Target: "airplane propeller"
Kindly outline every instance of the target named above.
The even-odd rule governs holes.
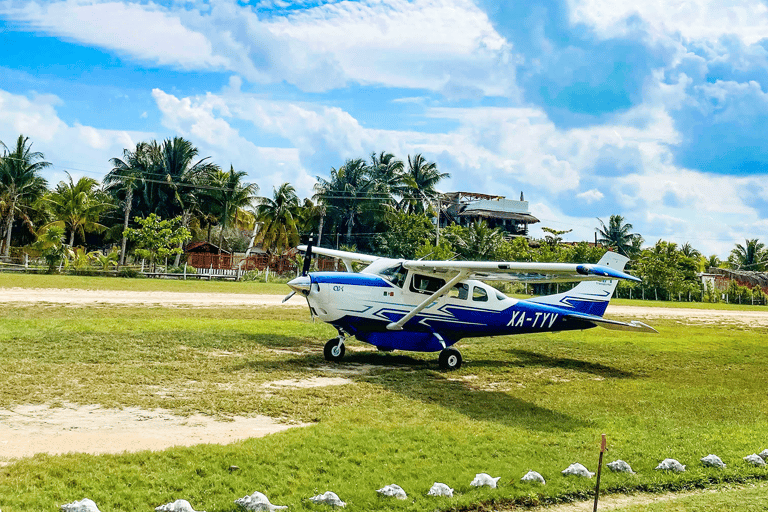
[[[312,254],[312,250],[314,242],[314,238],[310,237],[308,241],[307,247],[303,263],[301,277],[307,276],[311,263]],[[286,302],[295,295],[299,288],[295,288],[282,300],[282,304]],[[289,286],[292,284],[288,282]],[[293,280],[293,282],[297,280]]]

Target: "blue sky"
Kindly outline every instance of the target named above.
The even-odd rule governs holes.
[[[545,0],[537,2],[482,0],[240,1],[0,0],[0,140],[9,143],[21,132],[55,165],[46,176],[53,185],[68,172],[100,178],[110,169],[109,160],[143,140],[183,135],[220,165],[246,171],[266,196],[284,181],[292,182],[302,196],[309,196],[316,177],[350,159],[385,150],[403,158],[420,152],[453,177],[441,185],[444,191],[462,190],[518,197],[523,190],[533,214],[543,221],[531,230],[540,236],[540,226],[573,230],[566,239],[592,240],[598,219],[621,213],[650,244],[663,238],[723,256],[748,237],[768,241],[768,8],[762,0],[705,1]]]

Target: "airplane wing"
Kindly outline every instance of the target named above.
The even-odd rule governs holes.
[[[509,281],[541,283],[572,282],[590,280],[623,279],[641,283],[641,279],[605,265],[593,264],[516,262],[439,261],[419,261],[409,260],[404,263],[405,268],[427,274],[436,275],[454,274],[461,272],[469,279],[476,279],[484,281]]]
[[[369,264],[376,260],[380,259],[379,257],[370,255],[363,254],[318,247],[312,247],[312,253],[337,258],[342,260],[348,272],[353,272],[352,265],[353,262],[364,263]],[[307,251],[307,245],[301,245],[296,248],[303,253]]]

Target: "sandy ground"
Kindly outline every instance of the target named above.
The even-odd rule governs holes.
[[[684,323],[705,324],[740,324],[755,327],[768,327],[768,311],[735,311],[656,307],[618,306],[609,305],[605,317],[619,317],[627,319],[647,319],[662,318],[678,320]]]
[[[227,305],[236,305],[269,306],[280,305],[285,296],[256,294],[198,293],[168,292],[64,289],[24,288],[0,288],[0,303],[20,303],[24,304],[37,303],[84,305],[113,304],[160,306],[185,306],[208,307]],[[306,302],[302,297],[294,295],[284,306],[306,307]],[[290,290],[286,285],[286,296]]]
[[[69,404],[52,408],[45,405],[30,405],[17,407],[12,410],[0,410],[0,462],[41,453],[59,454],[71,452],[86,452],[95,454],[164,449],[173,446],[188,446],[204,443],[225,444],[252,437],[259,437],[290,428],[295,425],[280,423],[266,416],[235,417],[230,421],[217,421],[210,417],[201,415],[181,417],[164,410],[149,411],[136,408],[104,409],[97,405],[81,406]]]
[[[0,411],[0,464],[40,452],[55,454],[71,452],[104,453],[120,453],[124,451],[156,450],[178,445],[192,445],[202,443],[224,444],[247,438],[262,436],[296,426],[278,422],[271,418],[260,416],[234,418],[230,421],[220,421],[204,416],[181,417],[164,410],[149,411],[131,408],[105,409],[96,405],[80,406],[65,404],[54,409],[44,405],[31,405]],[[223,305],[280,306],[283,297],[274,295],[114,291],[103,290],[0,288],[0,303],[33,304],[37,303],[62,304],[85,307],[103,304],[211,307]],[[672,318],[688,323],[729,323],[768,327],[768,312],[720,311],[646,307],[608,306],[607,316],[641,319]],[[264,388],[295,387],[305,388],[348,384],[352,382],[342,377],[314,377],[309,379],[277,381],[267,384]],[[295,296],[282,307],[306,307],[306,302],[300,297]]]

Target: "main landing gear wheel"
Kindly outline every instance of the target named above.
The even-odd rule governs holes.
[[[345,346],[342,339],[338,338],[335,338],[330,340],[325,344],[324,349],[324,356],[327,361],[331,361],[336,362],[340,361],[343,357],[345,353]]]
[[[462,357],[460,353],[457,349],[453,348],[446,348],[440,352],[439,357],[439,365],[441,369],[450,371],[459,369],[462,364]]]

